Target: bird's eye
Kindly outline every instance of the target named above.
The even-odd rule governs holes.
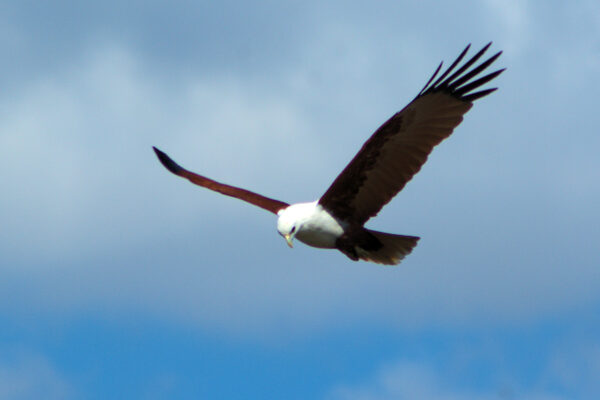
[[[295,232],[296,228],[296,226],[293,226],[290,232],[292,234]]]

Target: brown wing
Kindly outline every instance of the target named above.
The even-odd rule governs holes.
[[[153,148],[157,156],[164,167],[174,174],[187,179],[191,182],[195,184],[220,193],[229,196],[237,198],[262,208],[276,214],[280,210],[290,206],[287,203],[272,199],[247,190],[220,183],[205,177],[189,171],[183,168],[172,160],[169,156],[155,147]]]
[[[318,202],[340,219],[362,224],[379,212],[381,208],[391,200],[420,169],[435,146],[450,135],[455,127],[459,125],[464,115],[472,106],[472,102],[493,92],[496,88],[472,92],[500,74],[503,70],[499,70],[471,82],[468,82],[479,74],[500,56],[499,52],[473,69],[467,71],[483,54],[491,44],[490,43],[452,74],[448,76],[466,54],[470,46],[469,44],[450,67],[433,83],[442,65],[441,63],[423,89],[412,102],[382,125],[366,142],[354,158],[340,174]]]

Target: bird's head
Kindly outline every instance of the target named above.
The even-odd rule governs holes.
[[[293,247],[293,240],[298,232],[300,228],[300,223],[297,218],[291,207],[289,207],[278,212],[278,216],[277,229],[279,234],[284,237],[289,247]]]

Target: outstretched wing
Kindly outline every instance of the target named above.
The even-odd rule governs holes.
[[[262,208],[276,214],[280,210],[290,206],[287,203],[272,199],[247,190],[220,183],[200,175],[187,170],[183,168],[172,160],[169,156],[155,147],[153,148],[157,156],[164,167],[174,174],[187,179],[191,182],[195,184],[228,196],[234,197]]]
[[[382,207],[390,201],[420,169],[435,146],[450,135],[455,127],[459,125],[464,115],[472,106],[472,102],[493,92],[496,88],[475,91],[505,70],[498,70],[473,81],[470,81],[481,73],[500,56],[501,51],[470,70],[468,69],[479,60],[492,43],[490,43],[453,73],[451,73],[464,57],[470,46],[469,44],[450,67],[438,78],[434,81],[441,68],[441,64],[416,98],[403,109],[394,115],[386,122],[367,140],[358,153],[335,180],[319,201],[322,206],[331,212],[338,218],[355,223],[363,224],[378,213]]]

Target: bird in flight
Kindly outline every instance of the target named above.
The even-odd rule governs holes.
[[[475,79],[500,56],[501,51],[475,66],[491,44],[490,43],[456,69],[467,53],[471,45],[466,47],[454,62],[438,77],[442,63],[438,67],[425,86],[409,104],[379,127],[321,197],[314,202],[290,204],[240,188],[220,183],[185,169],[172,160],[169,156],[155,147],[153,148],[163,166],[174,174],[187,179],[197,185],[248,202],[278,215],[277,230],[291,248],[295,238],[308,245],[318,248],[337,249],[354,261],[363,260],[386,265],[398,264],[417,244],[419,237],[384,233],[364,228],[364,224],[378,213],[411,179],[420,169],[435,146],[448,137],[461,122],[465,113],[472,107],[473,102],[493,92],[498,88],[480,89],[505,70],[500,69]]]

